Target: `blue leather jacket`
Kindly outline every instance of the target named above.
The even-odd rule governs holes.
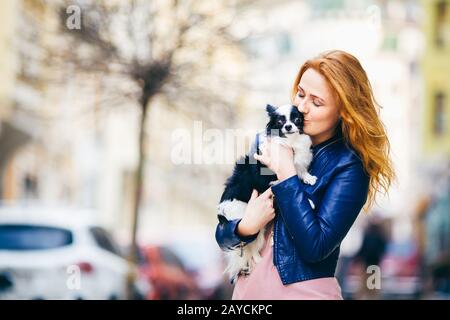
[[[276,214],[274,224],[273,262],[276,267],[284,285],[296,282],[325,277],[333,277],[334,275],[339,254],[340,244],[353,224],[366,201],[368,192],[369,178],[365,171],[361,160],[353,149],[344,143],[342,135],[338,133],[326,141],[312,147],[313,158],[308,171],[319,178],[314,186],[304,184],[296,175],[282,181],[272,187],[275,201]],[[234,250],[249,243],[254,240],[257,236],[242,237],[237,234],[236,229],[241,219],[236,219],[225,222],[220,222],[216,228],[216,240],[222,250]],[[256,150],[254,142],[252,149]]]

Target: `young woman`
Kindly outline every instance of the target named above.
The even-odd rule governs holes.
[[[254,240],[262,227],[267,225],[266,242],[261,252],[263,260],[255,265],[251,274],[238,276],[232,299],[342,299],[340,287],[334,275],[339,254],[340,245],[364,205],[366,210],[372,206],[376,192],[387,191],[395,176],[389,156],[390,145],[378,113],[369,80],[359,61],[354,56],[342,51],[331,51],[307,61],[301,67],[293,85],[292,102],[304,116],[304,132],[311,137],[313,158],[308,171],[318,178],[315,185],[306,185],[297,176],[293,160],[293,150],[268,141],[263,147],[262,153],[254,156],[277,174],[279,182],[260,195],[254,191],[243,218],[219,223],[216,229],[216,239],[222,250],[233,250]]]

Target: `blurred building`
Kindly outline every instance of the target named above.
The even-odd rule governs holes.
[[[48,44],[51,40],[50,28],[56,18],[48,4],[43,1],[35,0],[24,0],[14,1],[14,5],[7,5],[10,1],[2,2],[6,9],[1,12],[6,15],[2,22],[6,24],[2,30],[9,31],[10,36],[2,53],[6,58],[2,60],[9,68],[9,72],[4,72],[10,78],[2,83],[2,90],[8,90],[9,108],[1,108],[7,111],[8,125],[4,125],[7,142],[0,145],[9,148],[8,152],[2,152],[3,162],[2,168],[3,176],[3,191],[1,195],[2,200],[10,202],[22,202],[26,200],[55,201],[63,201],[70,202],[73,194],[71,190],[72,165],[68,150],[68,145],[60,139],[60,134],[55,130],[60,96],[54,93],[50,85],[53,74],[48,66],[47,55]]]
[[[15,57],[11,49],[12,45],[13,30],[13,24],[16,1],[3,1],[1,4],[1,8],[0,12],[1,16],[0,41],[2,59],[0,61],[1,74],[0,74],[2,85],[0,88],[0,102],[2,106],[0,109],[2,119],[6,118],[11,108],[11,91],[13,90],[14,82]]]
[[[111,229],[125,242],[129,240],[134,189],[134,180],[138,157],[137,143],[140,111],[138,104],[132,99],[118,102],[110,92],[131,86],[129,79],[82,72],[69,62],[64,69],[51,52],[68,44],[55,34],[61,18],[51,3],[39,0],[2,1],[0,42],[2,47],[0,109],[2,151],[0,157],[0,167],[2,175],[1,199],[18,203],[31,199],[44,202],[97,208],[100,223]],[[216,220],[216,205],[220,197],[225,179],[231,171],[233,158],[229,164],[219,163],[206,164],[203,151],[195,148],[197,143],[205,147],[216,144],[205,135],[206,130],[213,129],[239,128],[237,120],[242,118],[241,70],[245,60],[239,47],[225,41],[214,51],[208,53],[208,60],[203,63],[204,70],[196,70],[197,80],[204,88],[203,93],[189,85],[190,79],[183,80],[183,89],[193,96],[191,100],[175,101],[161,95],[152,100],[145,130],[148,136],[146,179],[142,201],[139,238],[143,241],[159,239],[170,233],[175,234],[181,230],[195,232],[197,227],[213,236]],[[173,145],[172,132],[179,128],[186,129],[193,147],[191,164],[177,165],[172,162],[171,153]],[[234,15],[220,3],[204,6],[203,10],[221,11],[215,24]],[[203,60],[195,55],[197,48],[193,47],[176,56],[180,61]],[[197,135],[195,126],[196,120],[202,127]],[[202,158],[198,164],[194,161],[198,155]],[[216,96],[206,94],[219,92]]]
[[[13,167],[16,152],[30,140],[32,133],[22,117],[18,115],[14,112],[16,106],[15,91],[17,85],[16,74],[20,63],[19,58],[15,49],[16,39],[16,25],[18,18],[18,9],[20,5],[17,1],[6,0],[0,4],[0,21],[1,25],[0,30],[0,81],[2,85],[0,87],[0,198],[7,201],[15,198],[20,191],[18,187],[16,173]]]
[[[368,74],[378,103],[382,106],[381,116],[386,126],[392,149],[392,156],[399,181],[393,185],[387,197],[377,197],[379,207],[374,208],[387,218],[394,218],[393,232],[395,238],[406,238],[412,235],[411,216],[420,189],[416,187],[419,179],[416,168],[419,161],[420,147],[417,142],[420,138],[421,88],[420,56],[423,51],[423,37],[421,27],[421,9],[418,1],[346,1],[284,1],[280,3],[263,2],[240,10],[243,17],[237,27],[246,36],[243,45],[250,57],[248,65],[245,70],[250,89],[245,101],[249,107],[245,125],[261,129],[266,120],[264,109],[266,103],[280,104],[289,103],[292,84],[300,65],[307,59],[327,50],[340,49],[354,54],[361,62]]]
[[[242,50],[236,43],[223,43],[219,40],[209,61],[204,61],[202,66],[208,70],[197,70],[196,87],[192,87],[188,79],[183,85],[183,90],[189,93],[195,99],[178,101],[165,97],[157,97],[152,102],[147,126],[148,140],[147,166],[145,196],[143,202],[140,238],[144,241],[151,241],[181,237],[188,234],[196,235],[207,234],[212,240],[217,222],[216,207],[222,194],[226,178],[231,174],[234,163],[246,150],[245,146],[239,150],[239,140],[249,143],[251,128],[242,124],[242,120],[246,118],[245,107],[246,96],[244,74],[247,59]],[[172,154],[176,142],[174,133],[178,130],[184,132],[186,138],[184,145],[190,149],[187,163],[175,163]],[[225,17],[231,13],[218,1],[213,7]],[[190,47],[185,59],[193,59],[196,49]]]
[[[422,135],[423,162],[421,168],[424,179],[424,184],[428,187],[421,200],[422,204],[417,211],[417,229],[424,258],[425,274],[432,283],[429,289],[448,297],[450,293],[450,158],[450,132],[449,128],[450,108],[450,1],[446,0],[422,1],[425,13],[424,29],[426,37],[426,50],[422,62],[424,73],[424,105]]]
[[[422,121],[421,115],[423,108],[422,71],[419,64],[424,51],[424,36],[421,28],[423,11],[418,1],[377,1],[381,16],[379,23],[382,34],[382,41],[371,70],[374,75],[374,86],[375,96],[382,107],[381,115],[386,127],[391,144],[392,157],[397,177],[387,197],[379,198],[381,213],[385,212],[393,219],[392,230],[393,241],[413,241],[414,236],[412,220],[415,208],[423,191],[420,182],[422,178],[420,171],[422,149],[420,145],[421,135],[420,129]]]
[[[49,53],[56,38],[52,32],[59,19],[50,3],[38,0],[23,0],[1,2],[2,26],[0,36],[2,49],[0,98],[1,140],[0,172],[2,179],[0,194],[2,201],[19,204],[30,201],[43,203],[73,205],[98,208],[97,197],[98,193],[97,172],[101,161],[94,136],[98,126],[94,119],[99,115],[85,110],[93,110],[101,93],[101,87],[93,85],[93,92],[85,89],[79,84],[94,81],[69,69],[64,70],[65,75],[61,79],[61,73],[54,68]],[[111,227],[120,220],[107,212],[99,218],[102,223]]]
[[[450,115],[450,101],[449,103],[450,92],[450,2],[443,0],[434,0],[432,1],[423,1],[426,18],[424,26],[424,30],[426,35],[426,50],[423,60],[425,95],[425,102],[426,106],[424,115],[423,138],[424,136],[423,147],[427,156],[436,155],[450,155],[450,131],[449,127]]]

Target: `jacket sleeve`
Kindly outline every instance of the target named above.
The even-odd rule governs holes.
[[[215,234],[216,240],[220,248],[224,251],[230,251],[244,246],[254,240],[255,240],[258,234],[245,237],[238,235],[237,230],[238,223],[242,220],[240,219],[229,220],[219,218],[219,223],[216,228],[216,232]]]
[[[305,261],[313,263],[318,262],[326,258],[339,246],[356,219],[367,198],[369,178],[365,173],[360,162],[354,162],[337,170],[324,192],[322,200],[319,206],[314,211],[309,202],[305,186],[298,176],[293,176],[282,181],[271,188],[277,202],[281,216],[299,254]]]
[[[245,237],[241,237],[237,232],[238,223],[242,220],[240,219],[227,220],[223,215],[218,214],[219,223],[217,224],[215,235],[216,241],[221,249],[225,251],[230,251],[242,247],[256,239],[258,234],[253,235]],[[258,133],[255,138],[249,150],[249,154],[255,153],[257,149],[257,144],[259,140]]]

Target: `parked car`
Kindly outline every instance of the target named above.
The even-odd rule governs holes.
[[[148,245],[141,249],[142,256],[140,270],[141,276],[147,280],[152,289],[148,292],[147,299],[152,300],[171,300],[175,299],[179,300],[200,299],[200,290],[196,283],[192,274],[188,272],[180,258],[167,247],[155,245]]]
[[[128,262],[121,256],[113,239],[109,233],[95,221],[95,214],[91,212],[65,208],[11,207],[1,207],[0,212],[0,299],[126,299],[127,287],[126,281],[129,268]]]
[[[194,233],[181,234],[180,232],[154,244],[142,246],[140,251],[142,256],[140,266],[141,277],[146,278],[151,289],[147,295],[147,299],[230,299],[232,288],[226,275],[223,274],[224,267],[222,253],[210,236],[207,230]]]
[[[230,299],[232,294],[233,286],[229,283],[228,274],[224,274],[225,264],[225,260],[222,252],[213,238],[207,231],[193,235],[180,235],[169,242],[169,246],[182,260],[187,268],[193,276],[201,291],[202,299]]]

